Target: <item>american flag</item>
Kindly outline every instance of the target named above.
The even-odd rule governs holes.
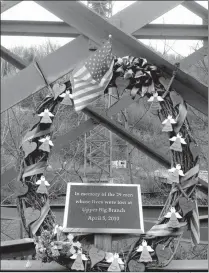
[[[74,69],[71,75],[72,92],[71,97],[74,101],[74,105],[76,112],[81,110],[94,101],[101,95],[103,94],[106,88],[112,77],[113,70],[114,58],[112,52],[112,45],[110,39],[105,42],[103,46],[96,51],[84,62]]]

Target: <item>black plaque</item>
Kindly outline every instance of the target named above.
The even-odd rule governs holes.
[[[143,233],[144,231],[143,214],[142,209],[140,185],[120,184],[106,184],[68,183],[63,227],[65,232],[82,232],[105,233]]]

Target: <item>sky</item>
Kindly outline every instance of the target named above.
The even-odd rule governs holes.
[[[36,3],[32,1],[23,1],[5,12],[1,16],[1,20],[23,20],[46,21],[62,21],[54,15],[43,8]],[[72,38],[51,38],[39,37],[13,36],[1,36],[1,44],[5,47],[9,49],[13,47],[22,45],[25,47],[29,47],[34,45],[38,46],[44,43],[48,40],[61,46],[73,40]],[[202,19],[197,16],[185,8],[183,6],[179,5],[162,16],[150,23],[180,24],[202,24]],[[196,49],[202,46],[202,42],[196,41],[187,40],[183,41],[175,40],[167,40],[166,43],[166,49],[169,53],[177,55],[179,54],[184,57],[190,54]],[[148,45],[152,45],[156,50],[162,51],[165,45],[165,41],[161,40],[147,40],[143,39],[142,42]],[[136,1],[114,1],[113,10],[113,15]],[[203,6],[208,9],[208,1],[195,1]],[[85,4],[88,1],[81,1]]]

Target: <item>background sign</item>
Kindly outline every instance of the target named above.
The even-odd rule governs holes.
[[[120,184],[102,184],[68,183],[63,227],[65,232],[82,232],[105,233],[144,233],[143,213],[142,211],[141,192],[140,185]]]

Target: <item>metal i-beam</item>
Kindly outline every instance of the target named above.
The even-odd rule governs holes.
[[[16,36],[25,36],[56,37],[69,37],[74,38],[79,36],[80,34],[76,29],[63,22],[59,22],[39,21],[30,21],[8,20],[2,20],[1,23],[1,35]]]
[[[55,52],[48,55],[43,59],[39,60],[40,65],[44,72],[45,76],[49,83],[55,82],[58,78],[63,76],[72,70],[75,66],[78,63],[89,56],[90,52],[88,49],[89,41],[86,37],[81,36],[74,40],[59,49]],[[45,82],[42,77],[33,64],[30,64],[28,67],[22,70],[17,74],[11,78],[3,79],[1,86],[1,113],[29,96],[45,87]]]
[[[188,56],[182,60],[181,59],[180,65],[181,69],[186,70],[193,65],[197,64],[196,63],[204,58],[204,56],[207,56],[208,54],[208,48],[204,47],[201,47],[201,48],[197,50],[193,53]]]
[[[80,34],[76,29],[63,22],[56,22],[34,21],[5,20],[1,20],[1,35],[16,36],[32,36],[55,37],[69,37],[74,38],[79,36]],[[139,29],[132,34],[135,38],[140,39],[179,39],[184,40],[188,39],[193,40],[204,40],[208,39],[208,25],[196,25],[162,24],[149,24]]]
[[[138,30],[144,26],[148,24],[162,15],[181,4],[184,1],[136,1],[136,2],[127,7],[109,19],[113,24],[116,23],[115,25],[119,27],[124,31],[131,34],[132,33]]]
[[[40,60],[40,65],[44,68],[44,72],[46,76],[49,83],[51,83],[72,70],[76,63],[80,62],[83,59],[87,58],[90,53],[88,50],[89,45],[87,37],[82,37],[80,36],[70,43],[62,47],[54,53],[50,54],[42,60]],[[22,71],[10,79],[3,80],[1,91],[1,112],[2,112],[29,96],[36,92],[45,86],[45,83],[38,73],[33,65],[31,65],[24,71]],[[110,20],[117,20],[121,21],[121,27],[126,26],[126,30],[133,32],[141,27],[148,22],[154,20],[152,12],[145,15],[146,20],[144,20],[143,16],[138,16],[138,13],[134,12],[137,10],[142,10],[146,9],[146,3],[137,2],[131,5],[122,11],[113,16]],[[165,12],[174,7],[183,1],[170,1],[169,4],[159,0],[159,4],[156,11],[158,16],[162,15]],[[134,22],[134,24],[127,18],[131,17]],[[30,79],[30,83],[26,80],[24,79]],[[168,8],[165,11],[165,5]]]
[[[83,4],[77,1],[59,1],[59,3],[55,1],[38,1],[36,2],[51,12],[70,25],[74,27],[82,33],[87,36],[97,44],[101,45],[103,41],[107,39],[109,34],[112,34],[113,51],[116,55],[121,56],[127,55],[140,56],[145,58],[150,62],[156,65],[160,68],[162,68],[167,76],[171,76],[175,69],[174,65],[163,58],[143,44],[139,42],[132,36],[119,29],[93,11],[89,9]],[[180,93],[187,102],[189,104],[205,114],[208,114],[208,95],[207,86],[188,74],[181,70],[179,70],[173,83],[173,87]]]
[[[9,1],[5,0],[7,1],[3,0],[5,1],[1,1],[1,14],[6,11],[8,10],[19,3],[23,1]]]
[[[21,70],[22,69],[26,67],[27,65],[27,63],[16,55],[11,52],[1,45],[1,57],[5,60],[13,65],[17,68]]]
[[[116,24],[125,31],[129,33],[133,33],[139,29],[170,10],[181,4],[184,1],[136,1],[136,2],[127,7],[110,18],[109,19],[112,24]],[[30,30],[32,33],[32,35],[48,36],[53,37],[77,37],[78,31],[68,25],[68,29],[64,29],[64,25],[66,28],[66,24],[62,22],[57,22],[57,24],[49,24],[52,22],[44,22],[44,25],[36,21],[33,23],[21,21],[12,22],[8,21],[2,21],[2,35],[17,35],[16,33],[20,33],[18,35],[30,35]],[[8,9],[21,1],[4,1],[4,7]],[[56,28],[52,31],[51,27]],[[151,5],[152,9],[149,9]],[[66,36],[70,34],[72,36]],[[140,11],[140,16],[138,15]]]
[[[149,24],[144,27],[140,29],[132,34],[135,38],[140,39],[173,39],[178,40],[176,39],[185,40],[207,40],[208,38],[208,25],[189,25],[183,24],[185,25],[173,24]]]
[[[205,24],[208,24],[208,10],[199,4],[194,1],[184,1],[182,4],[183,6],[201,18],[202,18]]]

